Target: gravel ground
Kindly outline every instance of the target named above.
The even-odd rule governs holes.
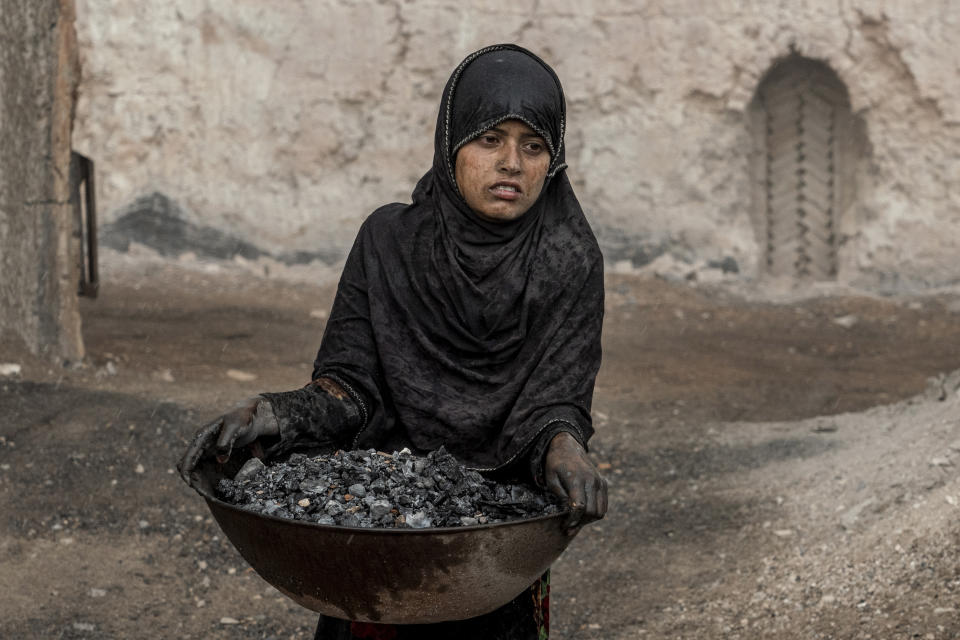
[[[553,569],[552,617],[555,638],[625,638],[947,639],[960,637],[960,578],[957,466],[960,462],[960,401],[953,378],[928,379],[960,368],[960,307],[955,293],[883,299],[847,291],[821,291],[819,297],[738,295],[749,283],[710,286],[613,274],[609,278],[604,357],[593,408],[597,429],[591,454],[610,479],[611,505],[607,519],[584,528]],[[41,362],[4,342],[0,364],[19,363],[21,372],[0,379],[0,638],[310,638],[315,619],[253,574],[213,523],[202,501],[179,480],[173,468],[194,430],[241,399],[261,391],[292,389],[306,381],[334,287],[251,279],[224,266],[195,269],[105,256],[101,299],[83,302],[88,357],[84,367],[69,371]]]

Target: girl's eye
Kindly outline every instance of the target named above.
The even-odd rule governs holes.
[[[528,142],[526,146],[527,150],[532,153],[540,153],[544,148],[543,144],[536,142]]]
[[[498,140],[496,136],[492,134],[485,134],[480,137],[482,141],[487,144],[495,144]]]

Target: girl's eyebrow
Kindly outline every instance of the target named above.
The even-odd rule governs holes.
[[[541,135],[540,135],[535,132],[531,132],[529,133],[525,133],[521,135],[521,138],[532,138],[543,139]],[[507,135],[507,132],[497,126],[493,126],[486,130],[493,132],[498,133],[502,135]]]

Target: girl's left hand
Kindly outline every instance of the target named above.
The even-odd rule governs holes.
[[[580,444],[570,433],[560,432],[551,441],[545,458],[544,471],[546,486],[554,493],[567,499],[570,510],[570,516],[566,523],[567,532],[572,536],[585,524],[603,517],[607,509],[607,482],[601,475]]]

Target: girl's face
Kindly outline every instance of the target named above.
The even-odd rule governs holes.
[[[507,120],[486,131],[461,147],[456,154],[455,165],[455,177],[459,190],[472,210],[482,217],[494,221],[509,221],[520,217],[531,207],[540,195],[551,160],[548,148],[543,138],[521,120]]]

